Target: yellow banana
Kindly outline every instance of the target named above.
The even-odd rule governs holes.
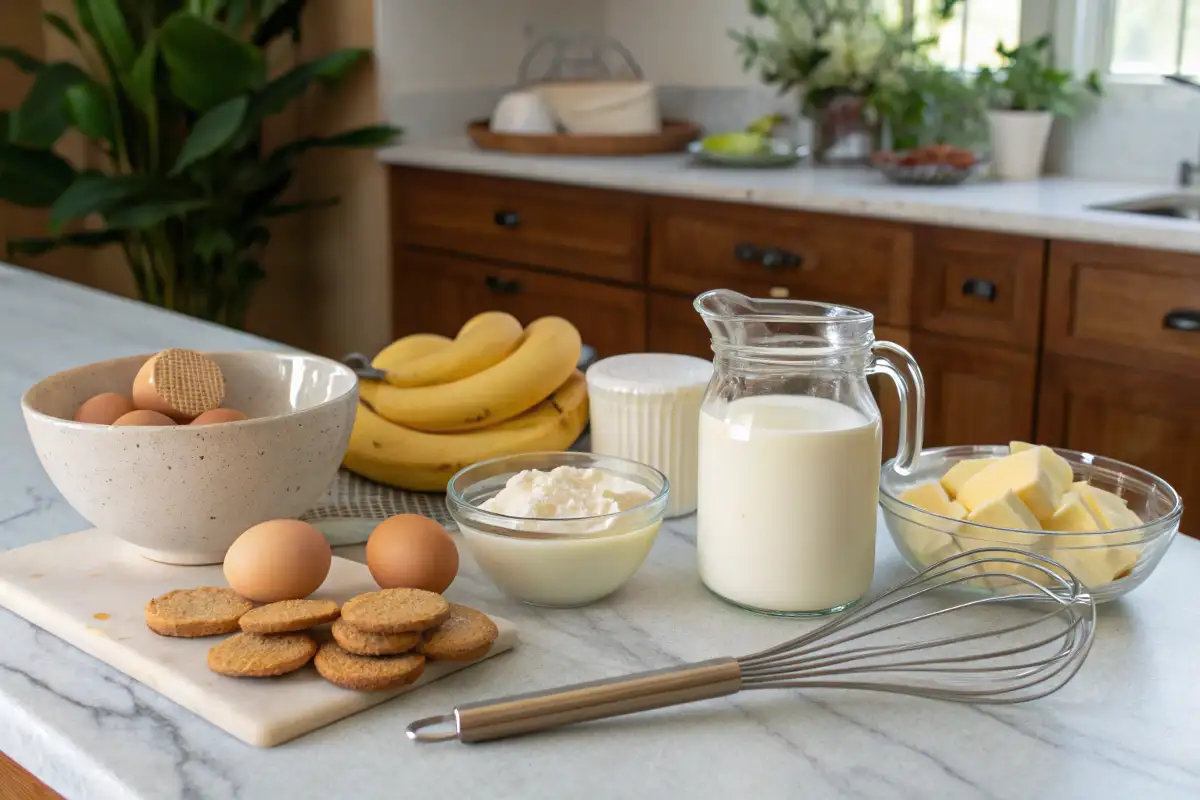
[[[405,363],[395,364],[387,369],[386,383],[401,388],[430,386],[448,383],[474,375],[502,361],[518,346],[523,334],[523,327],[516,318],[504,312],[492,311],[478,315],[467,322],[450,345],[424,356]]]
[[[576,371],[551,396],[520,416],[483,430],[449,434],[431,434],[396,425],[375,414],[366,404],[360,403],[343,465],[348,469],[371,480],[415,491],[445,491],[448,480],[460,469],[484,459],[523,452],[565,450],[579,437],[588,420],[586,382],[582,373]]]
[[[415,360],[443,351],[451,345],[453,340],[447,337],[430,333],[417,333],[401,338],[386,347],[376,355],[371,364],[374,368],[384,370],[395,370]]]
[[[363,380],[360,386],[360,395],[380,416],[401,425],[429,432],[450,432],[474,430],[495,425],[518,415],[545,399],[574,372],[581,353],[581,340],[578,330],[567,320],[557,317],[544,317],[528,325],[516,350],[501,362],[480,372],[453,382],[436,386],[401,388],[375,381]]]

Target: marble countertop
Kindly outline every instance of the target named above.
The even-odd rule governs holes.
[[[471,172],[501,176],[713,200],[739,202],[918,223],[998,231],[1035,236],[1200,253],[1200,222],[1094,209],[1090,207],[1177,193],[1174,187],[1061,178],[1011,183],[980,181],[955,187],[919,187],[891,185],[870,168],[814,168],[802,165],[784,170],[746,170],[696,167],[685,154],[619,158],[525,156],[484,151],[474,147],[466,137],[396,146],[378,152],[383,163]]]
[[[643,568],[617,595],[583,610],[542,610],[511,602],[484,580],[468,557],[451,597],[513,619],[524,639],[516,651],[272,750],[250,748],[123,675],[0,609],[0,749],[70,800],[274,799],[435,797],[548,799],[606,797],[905,798],[1153,797],[1157,800],[1200,797],[1200,681],[1200,602],[1196,601],[1195,576],[1200,573],[1200,542],[1180,537],[1150,580],[1128,598],[1101,608],[1095,646],[1077,678],[1057,695],[1022,706],[977,708],[867,693],[755,693],[485,745],[412,745],[402,735],[406,723],[468,701],[759,649],[805,631],[817,623],[758,617],[722,604],[701,588],[696,575],[692,521],[668,522]],[[82,529],[86,523],[62,502],[37,462],[17,407],[22,390],[49,372],[90,361],[170,346],[213,348],[270,346],[260,340],[0,265],[0,548],[9,548]],[[877,587],[907,574],[890,542],[881,537]]]

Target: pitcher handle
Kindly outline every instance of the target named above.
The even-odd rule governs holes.
[[[902,421],[898,442],[898,450],[894,467],[895,471],[901,475],[909,475],[916,468],[919,454],[923,446],[923,426],[925,411],[925,388],[922,374],[913,356],[904,348],[892,342],[877,341],[872,344],[873,359],[867,373],[887,375],[895,385],[899,396]]]

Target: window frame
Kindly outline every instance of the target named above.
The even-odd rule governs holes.
[[[1020,0],[1020,13],[1019,42],[1031,41],[1047,33],[1054,33],[1056,41],[1061,38],[1057,31],[1057,24],[1059,0]],[[912,19],[916,8],[917,0],[900,0],[902,19]],[[957,70],[972,71],[965,63],[967,38],[964,34]],[[973,0],[963,0],[964,12],[964,25],[969,24],[970,4]],[[1074,6],[1073,1],[1061,5]]]
[[[1069,26],[1061,29],[1073,32],[1076,45],[1072,58],[1069,63],[1072,68],[1081,73],[1096,69],[1107,83],[1148,86],[1163,85],[1159,74],[1136,74],[1116,73],[1110,72],[1113,55],[1113,31],[1116,20],[1116,0],[1090,0],[1090,2],[1062,4],[1071,6]],[[1180,66],[1189,2],[1183,0],[1176,47],[1177,67]]]

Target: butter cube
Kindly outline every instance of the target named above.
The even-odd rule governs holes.
[[[986,501],[976,505],[967,516],[967,521],[998,528],[1039,531],[1043,529],[1036,517],[1016,493],[1010,490],[1002,490],[999,494]]]
[[[941,482],[930,481],[910,489],[899,495],[899,499],[905,502],[936,514],[962,520],[967,514],[966,508],[951,499]]]
[[[1032,448],[1001,458],[984,468],[966,482],[956,496],[956,500],[973,513],[978,508],[999,498],[1006,492],[1012,492],[1038,521],[1047,520],[1054,514],[1061,502],[1063,488],[1051,472],[1045,450],[1041,448]],[[1040,523],[1033,529],[1041,529]]]
[[[1069,462],[1050,448],[1043,445],[1035,445],[1023,442],[1013,441],[1010,445],[1010,455],[1032,449],[1041,450],[1041,457],[1044,465],[1064,492],[1070,489],[1074,477],[1072,468]]]
[[[1141,518],[1128,508],[1124,500],[1116,494],[1088,485],[1080,494],[1083,501],[1094,516],[1102,530],[1113,530],[1140,526],[1142,522]]]
[[[1103,534],[1090,534],[1079,536],[1071,536],[1071,547],[1054,547],[1046,555],[1062,564],[1086,585],[1093,588],[1102,586],[1128,574],[1136,563],[1137,555],[1137,548],[1133,546],[1111,547]]]
[[[1060,506],[1045,524],[1045,530],[1050,531],[1069,533],[1082,533],[1099,531],[1101,527],[1096,517],[1084,502],[1080,494],[1070,490],[1064,494]]]
[[[976,459],[969,459],[958,462],[945,473],[940,480],[942,486],[951,498],[956,498],[962,487],[969,479],[999,459],[995,458],[980,458]]]

